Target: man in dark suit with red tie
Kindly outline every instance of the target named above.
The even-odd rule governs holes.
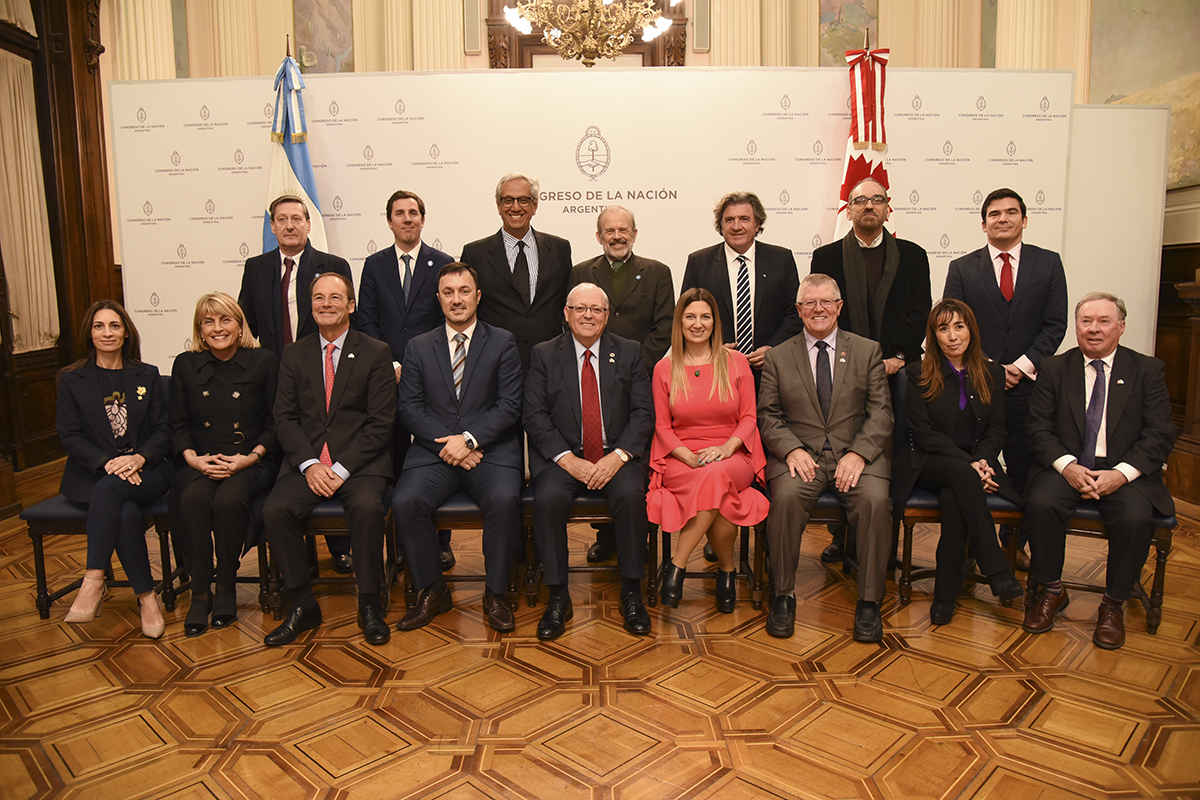
[[[272,350],[281,359],[285,347],[317,331],[309,297],[313,276],[330,272],[339,273],[352,282],[352,274],[347,261],[335,255],[316,250],[308,240],[312,221],[305,201],[295,196],[283,195],[270,204],[271,229],[279,245],[276,249],[248,259],[245,264],[238,300],[250,330],[264,349]],[[326,541],[336,571],[343,574],[351,573],[350,543],[348,538],[329,536]]]
[[[1126,307],[1118,297],[1100,292],[1085,295],[1074,309],[1078,348],[1043,360],[1030,404],[1029,431],[1035,462],[1026,490],[1025,523],[1031,549],[1030,585],[1038,591],[1023,620],[1023,630],[1035,634],[1050,630],[1070,599],[1061,581],[1065,554],[1065,522],[1081,499],[1096,500],[1107,530],[1108,548],[1106,591],[1100,604],[1093,642],[1103,649],[1118,649],[1125,641],[1123,609],[1145,564],[1154,530],[1151,514],[1174,515],[1174,503],[1162,480],[1162,468],[1174,444],[1177,432],[1173,424],[1163,362],[1118,345],[1125,328]]]
[[[592,283],[581,283],[569,293],[565,310],[570,332],[534,347],[525,389],[524,423],[529,442],[530,470],[535,487],[534,530],[551,598],[536,631],[540,640],[560,637],[573,613],[568,582],[567,524],[573,498],[585,488],[602,492],[613,514],[615,541],[622,581],[619,605],[627,632],[639,635],[650,633],[650,619],[641,599],[640,581],[645,569],[647,521],[646,494],[647,473],[646,450],[654,425],[654,409],[649,378],[638,342],[605,332],[610,302],[603,289]]]
[[[531,221],[538,208],[539,186],[537,181],[519,173],[511,173],[500,180],[494,193],[503,228],[498,233],[464,245],[461,261],[476,269],[482,298],[478,310],[479,320],[511,332],[515,338],[523,371],[528,371],[529,353],[534,345],[559,335],[563,329],[562,309],[564,305],[572,266],[570,245],[567,240],[531,229]]]
[[[384,525],[384,495],[392,475],[391,444],[395,410],[396,385],[388,346],[348,327],[355,300],[350,282],[338,273],[318,276],[311,285],[311,306],[319,331],[284,349],[274,407],[275,428],[284,456],[280,474],[263,510],[263,521],[274,559],[278,561],[291,608],[281,625],[265,637],[264,645],[275,646],[291,643],[302,631],[317,627],[323,616],[312,592],[303,529],[304,518],[323,498],[336,497],[343,503],[349,529],[359,593],[358,621],[368,644],[378,645],[389,641],[389,629],[382,616],[381,578]]]

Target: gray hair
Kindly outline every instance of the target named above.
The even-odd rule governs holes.
[[[1089,302],[1105,300],[1110,301],[1116,306],[1120,321],[1125,322],[1127,311],[1124,301],[1120,298],[1112,294],[1105,292],[1091,292],[1084,295],[1077,303],[1074,310],[1074,319],[1078,320],[1079,314],[1082,306]]]
[[[601,211],[597,218],[597,233],[602,233],[602,219],[605,214],[611,211],[623,212],[629,215],[630,221],[631,229],[635,231],[637,230],[636,220],[632,211],[620,205],[609,205]]]
[[[518,172],[513,172],[502,177],[497,184],[495,190],[495,201],[499,202],[503,185],[508,182],[514,180],[522,180],[528,182],[531,187],[531,194],[534,206],[538,205],[540,186],[538,180]]]
[[[803,278],[800,282],[796,300],[798,304],[808,288],[826,285],[832,285],[836,300],[842,300],[840,288],[835,279],[827,274],[821,273],[811,273]]]
[[[572,305],[574,296],[582,289],[593,289],[599,291],[604,298],[605,305],[609,305],[609,298],[603,288],[593,283],[583,282],[573,287],[568,294],[566,300],[566,305]]]

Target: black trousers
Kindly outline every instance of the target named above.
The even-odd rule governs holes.
[[[535,478],[534,532],[540,556],[544,566],[544,581],[548,586],[568,583],[568,546],[566,529],[572,501],[586,486],[556,464],[550,464]],[[637,461],[622,466],[600,491],[605,497],[614,518],[613,528],[619,568],[623,578],[639,580],[644,576],[648,525],[646,503],[647,480],[645,471]]]
[[[917,486],[938,493],[941,521],[936,558],[934,597],[939,601],[952,601],[958,595],[963,579],[963,568],[968,546],[982,573],[990,578],[1008,568],[1007,559],[998,541],[994,522],[987,508],[987,495],[978,474],[966,460],[943,456],[930,456],[917,478]]]
[[[112,556],[115,551],[135,593],[142,594],[152,590],[154,586],[146,545],[143,507],[151,504],[162,496],[169,488],[169,480],[162,471],[155,469],[142,471],[140,485],[134,485],[114,475],[104,475],[94,487],[87,508],[87,569],[105,569],[110,566]]]
[[[287,590],[294,590],[308,585],[310,580],[308,557],[303,531],[304,518],[323,498],[311,491],[304,475],[297,470],[291,470],[278,479],[264,507],[263,518],[264,527],[275,558],[279,560],[282,579]],[[335,497],[342,502],[349,529],[355,575],[360,593],[378,593],[381,588],[385,507],[383,502],[389,481],[385,477],[352,475],[336,492]]]
[[[1146,561],[1154,532],[1152,503],[1137,489],[1128,483],[1098,501],[1099,510],[1107,529],[1108,543],[1106,594],[1114,600],[1124,601],[1128,599]],[[1065,523],[1080,500],[1079,494],[1057,471],[1050,469],[1038,473],[1028,486],[1024,516],[1031,550],[1030,577],[1042,584],[1061,580],[1065,556],[1066,529]]]
[[[482,510],[484,526],[482,538],[487,587],[495,594],[506,593],[520,538],[521,520],[520,493],[522,469],[481,463],[468,471],[442,462],[407,468],[400,476],[392,497],[392,504],[399,541],[408,562],[414,585],[419,592],[441,579],[439,539],[432,518],[433,511],[459,490],[466,492]]]

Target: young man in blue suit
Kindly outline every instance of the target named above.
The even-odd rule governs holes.
[[[475,269],[455,261],[439,271],[437,287],[445,324],[410,341],[404,354],[398,400],[398,418],[414,437],[392,499],[399,537],[418,595],[417,604],[397,623],[401,632],[422,627],[452,607],[452,599],[440,568],[438,541],[431,514],[440,504],[459,491],[466,491],[484,511],[483,547],[486,577],[483,607],[486,620],[495,631],[512,631],[516,620],[505,596],[520,536],[521,512],[519,496],[524,467],[521,431],[522,371],[514,335],[477,319],[480,296]]]

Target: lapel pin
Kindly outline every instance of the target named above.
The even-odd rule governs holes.
[[[844,357],[840,357],[842,358],[839,358],[839,363],[846,363],[846,361]]]
[[[145,386],[139,386],[137,389],[138,400],[140,401],[143,400],[146,394],[147,390]]]
[[[233,398],[236,399],[240,398],[240,393],[239,391],[235,391],[232,395]]]
[[[1122,385],[1124,384],[1124,380],[1122,379],[1118,379],[1117,382],[1118,385]]]
[[[639,274],[635,276],[635,280],[641,280],[642,276]]]
[[[202,396],[207,397],[209,396],[209,391],[207,390],[203,390],[202,392]]]
[[[352,359],[356,356],[355,355],[352,351],[351,353],[348,353],[347,356],[348,358]]]
[[[431,260],[428,260],[426,265],[432,267],[434,264],[435,263]]]

